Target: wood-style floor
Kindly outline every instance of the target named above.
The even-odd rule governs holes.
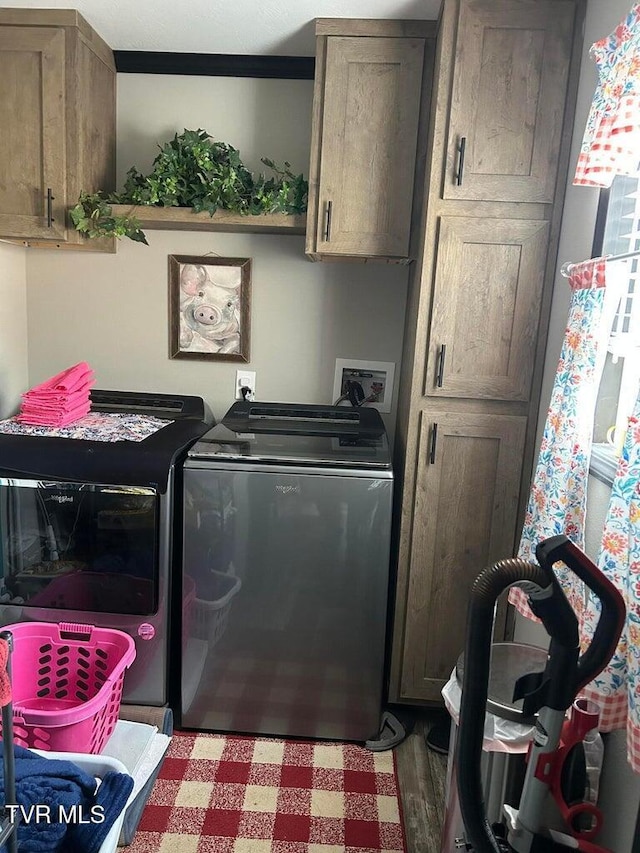
[[[425,736],[431,725],[443,719],[442,714],[432,714],[426,713],[416,716],[412,732],[395,750],[407,845],[407,853],[440,853],[441,830],[444,816],[447,756],[434,752],[426,747]]]

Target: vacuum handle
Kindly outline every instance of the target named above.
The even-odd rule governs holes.
[[[586,555],[563,534],[545,540],[536,547],[536,558],[542,568],[548,572],[553,572],[553,564],[560,561],[576,574],[597,597],[602,605],[600,617],[590,645],[578,660],[576,693],[580,690],[600,673],[608,663],[615,651],[624,625],[626,610],[623,598],[619,591]]]
[[[496,602],[501,594],[514,583],[524,582],[529,584],[529,590],[541,592],[549,586],[548,574],[537,565],[516,558],[501,561],[486,569],[477,577],[471,591],[468,605],[462,694],[455,760],[460,807],[467,841],[475,853],[501,853],[500,842],[496,839],[486,815],[481,767],[485,713],[488,694],[491,648]]]

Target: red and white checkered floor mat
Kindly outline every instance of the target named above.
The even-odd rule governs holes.
[[[131,845],[126,848],[127,853],[405,853],[405,844],[393,752],[373,753],[357,745],[331,742],[297,742],[273,739],[177,732],[173,739]]]

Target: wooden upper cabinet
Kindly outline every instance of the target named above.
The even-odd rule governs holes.
[[[73,10],[22,9],[2,8],[0,12],[0,214],[0,237],[35,245],[87,248],[96,251],[113,251],[113,241],[88,241],[75,230],[67,212],[77,201],[81,191],[115,190],[115,115],[116,75],[112,52],[81,16]]]
[[[3,139],[0,154],[0,235],[7,237],[63,238],[65,233],[66,186],[64,178],[65,162],[65,36],[63,28],[8,27],[0,29],[0,134]]]
[[[469,592],[478,574],[494,561],[511,555],[514,550],[515,527],[527,417],[440,411],[422,412],[418,456],[414,522],[409,564],[406,623],[401,668],[400,698],[441,702],[441,691],[464,647]],[[496,625],[497,636],[503,626]]]
[[[542,297],[548,240],[549,222],[541,220],[473,218],[448,216],[440,219],[430,337],[425,383],[426,396],[457,397],[491,400],[526,401],[530,396]]]
[[[553,202],[572,45],[575,4],[572,0],[475,0],[462,4],[458,24],[443,198],[448,199]]]
[[[307,224],[307,253],[316,258],[329,256],[405,260],[409,258],[409,250],[425,47],[425,39],[411,36],[331,36],[319,38],[310,177],[310,200]]]

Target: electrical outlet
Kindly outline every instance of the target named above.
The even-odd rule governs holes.
[[[247,370],[236,370],[235,399],[243,399],[242,388],[245,387],[250,389],[250,393],[248,393],[246,399],[252,400],[256,400],[256,372]]]

